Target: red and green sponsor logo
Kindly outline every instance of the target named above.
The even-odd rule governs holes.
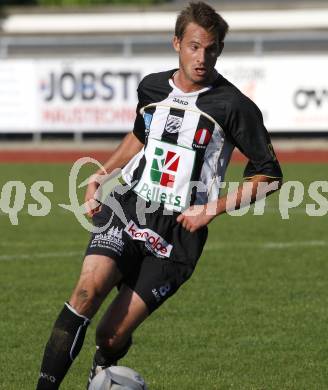
[[[175,176],[177,172],[179,164],[180,156],[174,152],[169,150],[165,152],[163,148],[155,147],[155,154],[152,163],[150,172],[150,176],[151,180],[154,184],[158,184],[162,186],[167,187],[173,188],[175,180]]]

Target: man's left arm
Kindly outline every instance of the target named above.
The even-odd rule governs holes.
[[[210,202],[205,205],[196,205],[191,207],[178,216],[177,220],[188,231],[193,232],[204,226],[208,225],[216,216],[223,214],[227,212],[239,209],[265,197],[271,194],[280,188],[282,183],[282,178],[273,178],[262,175],[256,175],[250,178],[249,178],[234,191],[230,192],[226,195],[219,198],[215,201]]]
[[[245,181],[235,191],[205,205],[199,205],[191,207],[178,216],[177,221],[181,223],[186,229],[192,232],[203,226],[207,225],[214,217],[228,211],[233,211],[248,205],[269,195],[279,189],[282,183],[282,172],[273,149],[269,135],[264,125],[262,114],[254,102],[243,95],[238,97],[240,99],[233,102],[227,115],[225,126],[227,134],[233,144],[249,159],[244,171],[244,177]]]

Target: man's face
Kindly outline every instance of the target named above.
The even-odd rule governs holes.
[[[185,83],[187,87],[197,86],[199,87],[212,81],[214,73],[214,69],[217,59],[223,48],[223,44],[218,42],[218,38],[212,33],[207,31],[200,26],[194,23],[189,23],[186,28],[182,39],[180,40],[176,37],[174,37],[173,44],[174,48],[179,54],[179,79]]]

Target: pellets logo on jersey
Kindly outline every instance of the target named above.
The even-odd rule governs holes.
[[[179,117],[175,115],[170,114],[167,119],[164,130],[169,133],[174,133],[178,132],[181,127],[183,119],[184,118]]]
[[[179,164],[180,156],[176,153],[168,150],[164,156],[164,151],[162,148],[156,147],[155,151],[155,155],[152,161],[152,164],[150,172],[150,176],[151,180],[154,184],[158,184],[162,186],[167,187],[173,188],[175,179],[175,173],[177,172]]]
[[[200,128],[202,129],[198,129],[195,134],[193,146],[196,148],[206,148],[211,138],[211,134],[209,130],[205,128]]]

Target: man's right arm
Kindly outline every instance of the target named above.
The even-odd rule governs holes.
[[[127,134],[108,160],[106,162],[103,166],[107,173],[108,174],[112,172],[116,168],[121,168],[126,165],[129,160],[133,157],[141,150],[144,145],[134,134],[132,131],[131,133]]]
[[[121,168],[127,164],[130,160],[133,157],[141,150],[144,145],[134,134],[133,131],[125,136],[123,140],[103,166],[104,169],[98,170],[95,174],[90,177],[90,181],[87,188],[85,196],[85,201],[90,205],[88,213],[90,217],[96,212],[97,212],[99,207],[94,207],[100,203],[96,201],[94,197],[97,190],[100,184],[99,176],[102,175],[109,174],[118,168]]]

